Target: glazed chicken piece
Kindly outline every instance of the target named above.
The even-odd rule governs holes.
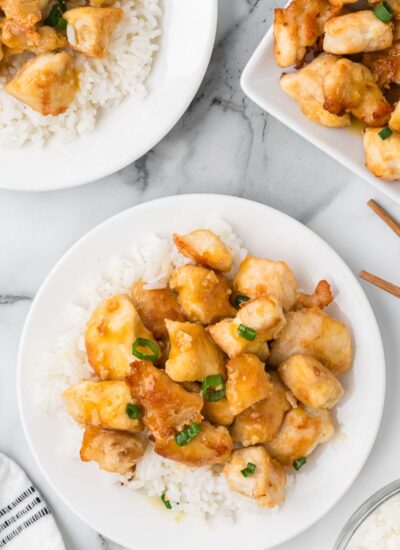
[[[400,179],[400,133],[395,132],[388,138],[384,140],[378,135],[382,128],[367,128],[364,133],[363,141],[366,159],[366,166],[374,175],[388,181],[392,181]]]
[[[283,74],[280,80],[281,88],[291,97],[297,101],[302,112],[312,121],[327,127],[344,127],[350,125],[350,119],[349,115],[338,116],[327,111],[324,107],[325,99],[323,89],[324,79],[338,58],[331,55],[322,54],[309,64],[298,71],[294,73]],[[295,288],[292,293],[295,295]],[[289,304],[293,305],[292,300]]]
[[[273,388],[269,376],[265,370],[265,366],[255,355],[249,354],[244,354],[229,360],[227,364],[227,370],[228,376],[226,384],[226,395],[232,414],[236,416],[252,405],[270,396]]]
[[[145,326],[153,333],[156,338],[164,339],[168,339],[168,333],[165,322],[166,318],[172,321],[180,321],[184,322],[185,318],[181,309],[177,301],[177,295],[169,288],[146,290],[144,281],[136,281],[132,287],[132,301],[138,312]]]
[[[274,10],[274,26],[275,56],[277,63],[280,67],[286,67],[292,65],[299,65],[303,60],[306,54],[308,48],[314,45],[320,35],[322,35],[325,22],[331,17],[337,13],[341,9],[331,5],[327,0],[293,0],[287,8],[279,8]]]
[[[185,445],[179,446],[175,441],[174,437],[155,439],[155,452],[163,457],[191,466],[199,467],[214,464],[224,464],[229,457],[232,451],[232,441],[228,431],[225,427],[221,426],[217,427],[213,426],[207,422],[200,423],[200,432]]]
[[[284,468],[276,461],[272,459],[266,450],[260,446],[256,446],[245,449],[238,449],[233,452],[223,471],[225,475],[230,489],[248,497],[255,499],[260,506],[268,507],[272,508],[283,503],[285,499],[286,475]],[[252,471],[251,475],[244,476],[242,472],[249,468],[249,464]]]
[[[327,441],[333,437],[334,433],[334,427],[332,419],[329,412],[325,409],[313,410],[299,407],[289,411],[286,415],[280,430],[276,438],[272,441],[265,444],[266,448],[270,455],[284,465],[289,467],[296,459],[307,457],[318,445]]]
[[[135,466],[138,461],[144,454],[145,448],[143,442],[139,437],[127,432],[107,430],[98,427],[88,426],[85,430],[80,453],[81,460],[85,462],[94,461],[98,463],[100,469],[110,472],[126,475],[134,471]]]
[[[234,290],[235,294],[242,294],[251,298],[255,298],[267,294],[274,295],[281,305],[284,311],[290,310],[293,306],[296,299],[297,285],[293,272],[285,262],[279,262],[263,258],[259,258],[249,255],[242,261],[234,279]]]
[[[283,381],[301,403],[312,408],[324,408],[331,409],[338,403],[344,394],[344,390],[340,383],[330,370],[314,357],[301,355],[294,355],[285,361],[279,366],[278,371]]]
[[[4,12],[7,19],[11,19],[27,27],[32,27],[42,18],[41,9],[42,5],[41,0],[0,0],[0,7]]]
[[[122,381],[108,381],[96,382],[86,381],[71,387],[64,394],[68,412],[75,420],[81,424],[87,424],[109,429],[137,432],[143,430],[143,422],[139,419],[131,419],[127,413],[127,404],[136,404],[128,385]]]
[[[140,403],[144,410],[144,423],[155,438],[160,439],[167,438],[174,435],[188,425],[201,422],[202,418],[203,398],[198,394],[187,391],[179,384],[172,381],[164,371],[153,366],[149,361],[137,361],[131,365],[131,373],[127,378],[132,394]]]
[[[228,272],[232,269],[233,256],[232,252],[225,245],[220,238],[213,231],[201,229],[193,231],[185,235],[174,234],[173,239],[176,246],[183,255],[193,260],[197,263],[218,271],[224,272]]]
[[[379,52],[369,53],[365,54],[362,59],[364,65],[368,67],[377,83],[380,88],[388,88],[391,83],[400,84],[400,42],[395,42],[391,48]]]
[[[123,380],[125,376],[130,375],[130,363],[138,359],[132,354],[132,345],[137,338],[144,338],[156,343],[151,333],[143,324],[133,304],[127,295],[115,295],[102,302],[93,313],[87,325],[85,336],[85,341],[89,364],[101,379]]]
[[[389,127],[394,131],[400,132],[400,100],[396,105],[395,109],[394,110],[391,115],[389,122]]]
[[[59,53],[51,53],[40,55],[30,60],[19,70],[14,78],[6,84],[4,88],[8,93],[43,115],[51,115],[56,116],[66,111],[74,99],[77,88],[77,80],[74,69],[72,56],[66,52]]]
[[[311,355],[318,359],[336,375],[346,372],[351,367],[352,353],[351,337],[348,327],[343,323],[332,318],[318,308],[314,307],[288,313],[287,318],[287,324],[277,339],[271,346],[271,353],[268,360],[271,365],[277,367],[290,356],[298,354]]]
[[[24,51],[30,51],[39,55],[53,51],[67,46],[67,41],[64,35],[58,32],[54,28],[47,26],[39,27],[36,31],[34,27],[26,27],[13,20],[6,20],[1,27],[1,41],[9,49],[7,53],[9,56],[18,54]]]
[[[268,349],[267,340],[276,338],[286,323],[282,309],[273,296],[259,296],[261,297],[245,302],[242,306],[234,319],[226,319],[214,325],[208,327],[208,330],[216,344],[230,357],[235,357],[245,352],[257,354],[264,361],[268,355]],[[248,329],[253,332],[247,336]]]
[[[204,406],[202,412],[206,420],[213,424],[225,426],[230,426],[234,420],[234,416],[231,409],[228,400],[225,398],[223,398],[218,401],[212,402],[204,401]]]
[[[168,331],[170,342],[170,354],[165,366],[166,373],[176,382],[193,381],[197,381],[201,382],[207,377],[214,374],[221,374],[225,377],[226,373],[225,364],[225,356],[213,341],[203,326],[193,323],[183,323],[166,320],[166,324]]]
[[[185,315],[190,321],[205,324],[214,323],[226,317],[232,317],[237,312],[230,304],[229,300],[232,292],[229,280],[222,275],[204,267],[191,265],[187,265],[178,268],[173,274],[170,280],[170,288],[178,292],[178,302],[182,309]]]
[[[342,115],[346,113],[350,113],[370,126],[380,126],[384,125],[388,122],[393,107],[388,103],[374,79],[369,69],[360,63],[353,62],[348,59],[340,59],[335,63],[326,76],[324,80],[323,87],[325,98],[324,108],[330,112],[337,115]]]
[[[104,57],[107,53],[110,41],[115,28],[122,19],[124,15],[123,9],[117,8],[111,8],[79,7],[67,11],[62,15],[68,21],[67,34],[69,43],[72,48],[91,58],[99,58]]]
[[[288,391],[283,385],[276,373],[270,373],[269,375],[272,386],[272,392],[269,397],[256,403],[239,414],[235,419],[231,430],[231,434],[233,441],[241,443],[245,447],[271,441],[276,437],[279,431],[286,413],[291,407],[287,397]]]
[[[331,18],[325,23],[323,47],[324,51],[332,54],[341,55],[345,55],[382,50],[391,46],[393,41],[393,24],[383,22],[375,16],[373,12],[369,10],[364,10]]]
[[[315,306],[321,309],[327,306],[332,302],[334,298],[332,293],[330,287],[329,283],[325,280],[318,281],[318,283],[312,295],[301,293],[297,293],[296,304],[296,309],[300,309],[304,307],[310,308]]]

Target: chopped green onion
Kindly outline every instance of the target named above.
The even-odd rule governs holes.
[[[202,383],[202,391],[204,399],[208,402],[215,402],[221,400],[225,396],[226,392],[226,386],[225,381],[221,374],[207,376]]]
[[[166,497],[166,492],[162,493],[161,497],[160,497],[166,508],[170,510],[172,507],[171,503]]]
[[[240,324],[237,330],[238,334],[245,339],[249,341],[253,341],[256,337],[256,331],[253,329],[242,324]]]
[[[296,471],[299,471],[302,466],[306,464],[307,460],[304,456],[293,461],[293,466]]]
[[[242,475],[246,478],[251,476],[254,472],[256,468],[256,465],[252,463],[248,463],[246,467],[242,470],[241,471]]]
[[[234,303],[235,307],[239,308],[241,305],[241,304],[246,302],[250,300],[251,299],[247,296],[242,294],[238,294],[235,298]]]
[[[142,413],[139,407],[133,403],[128,403],[126,406],[126,413],[130,419],[134,419],[135,420],[140,418],[142,414]]]
[[[201,430],[201,426],[197,423],[193,423],[187,428],[179,432],[175,435],[175,440],[178,446],[183,446],[189,443],[195,436],[199,434]]]
[[[385,1],[384,1],[380,3],[374,8],[374,15],[380,20],[385,23],[389,23],[392,19],[394,15],[393,11],[389,4]]]
[[[159,347],[153,342],[145,338],[137,338],[132,345],[132,354],[136,357],[142,360],[155,361],[160,357],[160,353]],[[147,354],[139,350],[139,348],[147,348],[153,353]]]
[[[47,17],[44,21],[44,24],[49,26],[56,27],[64,30],[67,26],[67,21],[62,14],[68,9],[64,0],[58,0],[52,7]]]
[[[379,137],[383,140],[385,140],[390,137],[393,133],[393,132],[389,127],[385,127],[379,132],[378,133]]]

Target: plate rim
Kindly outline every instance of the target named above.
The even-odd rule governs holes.
[[[252,86],[252,72],[259,56],[269,46],[269,42],[273,41],[273,25],[272,23],[247,62],[242,72],[240,80],[240,85],[242,90],[246,96],[263,110],[269,114],[324,153],[346,168],[355,175],[384,195],[388,197],[396,203],[400,205],[400,191],[395,189],[395,185],[399,186],[400,181],[389,182],[376,177],[371,173],[366,173],[360,169],[358,164],[353,163],[351,159],[345,156],[334,148],[326,144],[322,144],[318,138],[313,136],[311,132],[306,129],[295,121],[288,115],[278,113],[274,106],[268,101],[262,102],[258,99],[257,95]]]
[[[63,262],[78,249],[81,243],[92,236],[98,230],[114,223],[116,219],[125,215],[129,212],[148,207],[153,204],[173,202],[182,198],[195,201],[197,197],[207,198],[210,202],[214,199],[227,199],[240,203],[244,202],[262,207],[268,211],[272,211],[276,214],[300,227],[315,238],[319,244],[330,252],[346,274],[353,282],[360,298],[369,314],[369,319],[373,326],[377,349],[378,364],[381,372],[378,405],[379,414],[376,416],[369,445],[364,450],[364,454],[357,470],[349,481],[338,494],[331,504],[324,509],[306,524],[301,526],[287,537],[282,538],[277,544],[279,545],[294,539],[299,535],[317,523],[336,506],[353,485],[363,469],[370,455],[380,429],[386,394],[386,367],[383,343],[378,323],[371,305],[360,283],[350,268],[333,247],[309,227],[287,214],[266,204],[246,198],[223,194],[201,193],[189,193],[191,194],[173,195],[138,203],[119,212],[104,220],[92,228],[83,235],[62,255],[49,272],[41,284],[33,300],[26,317],[21,333],[18,347],[16,377],[18,410],[25,438],[38,468],[51,489],[69,509],[87,525],[97,532],[122,546],[126,546],[126,540],[116,538],[114,533],[108,533],[106,527],[101,530],[74,508],[68,499],[55,486],[38,458],[25,421],[24,408],[21,394],[22,376],[22,358],[31,318],[38,302],[46,291],[47,283],[62,266]],[[264,543],[262,550],[274,548]],[[137,550],[132,546],[132,550]]]
[[[12,183],[8,183],[8,178],[4,178],[0,179],[0,189],[9,191],[39,193],[57,191],[74,188],[101,180],[114,174],[140,159],[160,142],[164,139],[180,120],[189,107],[199,89],[207,71],[215,45],[218,19],[218,2],[215,0],[201,0],[208,2],[211,9],[212,18],[209,24],[209,33],[207,39],[207,44],[204,50],[202,62],[199,66],[198,74],[189,92],[169,124],[165,126],[163,130],[150,144],[141,148],[139,153],[132,156],[128,155],[123,159],[106,170],[100,170],[96,173],[86,177],[83,170],[80,177],[75,177],[70,184],[62,183],[58,185],[53,185],[42,183],[34,188],[23,184],[16,185]],[[96,126],[90,133],[83,137],[90,139],[91,133],[96,131]],[[18,149],[23,156],[24,146]],[[0,147],[2,150],[7,152],[8,147]],[[123,101],[129,101],[130,96],[127,96]],[[151,79],[151,71],[146,80]]]

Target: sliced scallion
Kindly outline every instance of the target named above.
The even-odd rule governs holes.
[[[254,472],[256,468],[256,465],[252,463],[248,463],[246,467],[247,468],[245,468],[241,470],[241,474],[246,478],[251,476]]]
[[[306,464],[307,460],[306,457],[301,457],[293,461],[293,466],[296,471],[299,471],[302,466]]]
[[[160,355],[160,351],[158,346],[153,342],[145,338],[137,338],[132,345],[132,354],[139,359],[143,360],[154,361],[158,359]],[[142,351],[138,348],[147,349],[153,352],[149,354]]]
[[[140,409],[136,404],[132,403],[128,403],[126,406],[126,413],[130,419],[131,419],[135,420],[140,418],[142,414]]]
[[[385,1],[384,1],[380,3],[374,8],[374,15],[380,20],[385,23],[389,23],[392,19],[394,15],[393,11],[389,4]]]
[[[202,383],[202,391],[204,399],[208,402],[215,402],[220,400],[225,397],[226,391],[226,386],[225,381],[221,374],[207,376]]]
[[[253,341],[256,337],[256,331],[253,329],[242,324],[240,324],[237,330],[238,334],[245,339],[249,341]]]
[[[175,440],[178,446],[184,446],[190,442],[195,436],[199,434],[201,430],[201,426],[197,423],[193,423],[187,428],[179,432],[175,435]]]
[[[168,510],[172,509],[172,507],[171,503],[166,497],[166,492],[162,493],[161,497],[160,497],[163,503]]]
[[[379,132],[378,133],[379,137],[383,140],[385,140],[390,137],[393,133],[393,132],[389,127],[385,127]]]
[[[238,294],[235,298],[234,303],[235,307],[239,308],[241,305],[241,304],[246,302],[250,300],[251,299],[247,296],[242,294]]]

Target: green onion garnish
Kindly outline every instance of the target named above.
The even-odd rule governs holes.
[[[161,497],[160,497],[166,508],[170,510],[172,507],[171,503],[166,497],[166,492],[162,493]]]
[[[136,357],[142,360],[155,361],[160,357],[160,353],[159,347],[153,342],[145,338],[137,338],[132,345],[132,354]],[[139,350],[139,348],[147,348],[153,353],[147,354]]]
[[[225,396],[226,392],[226,386],[225,381],[221,374],[207,376],[202,383],[202,391],[204,399],[208,402],[215,402],[221,400]]]
[[[253,329],[242,324],[240,324],[237,330],[238,334],[245,339],[249,341],[253,341],[256,337],[256,331]]]
[[[193,423],[187,428],[179,432],[175,435],[175,440],[178,446],[183,446],[189,443],[195,436],[199,434],[201,430],[201,426],[197,423]]]
[[[67,7],[64,0],[58,0],[52,7],[46,19],[44,20],[44,24],[50,26],[55,27],[60,29],[64,29],[67,27],[67,23],[66,19],[64,19],[62,14],[67,10]]]
[[[306,464],[307,460],[306,457],[302,457],[293,461],[293,466],[296,471],[299,471],[302,466]]]
[[[394,15],[393,11],[389,4],[385,1],[384,1],[380,3],[374,8],[374,13],[376,17],[385,23],[389,23],[392,19]]]
[[[256,468],[256,465],[252,463],[248,463],[246,467],[242,470],[241,471],[242,475],[246,478],[251,476],[254,472]]]
[[[251,299],[247,296],[242,294],[238,294],[235,298],[234,303],[235,307],[239,308],[241,305],[241,304],[246,302],[250,300]]]
[[[132,403],[128,403],[126,406],[126,413],[130,419],[134,419],[135,420],[140,418],[142,414],[140,408],[136,405]]]
[[[379,132],[378,133],[379,137],[383,140],[385,140],[390,137],[393,133],[393,132],[389,127],[385,127]]]

